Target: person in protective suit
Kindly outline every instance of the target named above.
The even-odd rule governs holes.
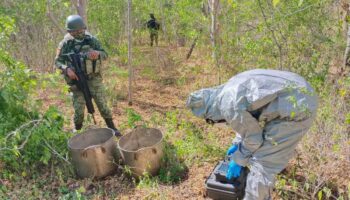
[[[154,16],[155,15],[151,13],[150,16],[151,19],[146,23],[147,28],[149,29],[150,37],[150,46],[154,46],[153,45],[154,40],[157,46],[158,44],[158,32],[160,28],[160,24],[159,24]]]
[[[66,82],[70,86],[70,90],[73,94],[74,120],[75,130],[79,130],[83,127],[85,105],[85,101],[83,93],[73,82],[78,79],[73,66],[68,56],[69,53],[83,53],[87,55],[87,58],[82,61],[82,67],[85,74],[91,95],[95,102],[108,127],[114,130],[116,136],[121,136],[121,134],[114,124],[111,112],[107,105],[105,97],[105,88],[103,84],[101,73],[100,73],[102,61],[107,58],[107,54],[101,46],[100,42],[96,38],[86,31],[86,26],[82,18],[78,15],[71,15],[67,17],[66,24],[66,29],[68,33],[64,36],[64,38],[59,44],[55,60],[56,67],[61,70],[64,75]]]
[[[235,178],[240,176],[241,168],[250,165],[250,171],[247,177],[244,200],[260,200],[271,199],[271,193],[273,188],[276,175],[284,169],[291,158],[298,143],[310,127],[315,117],[318,104],[318,98],[310,84],[300,76],[292,72],[260,69],[257,69],[241,73],[233,77],[226,83],[217,87],[202,89],[191,93],[187,101],[187,107],[197,116],[206,119],[206,121],[211,123],[226,122],[236,133],[236,137],[233,141],[233,145],[228,149],[227,153],[231,158],[227,174],[227,179]]]

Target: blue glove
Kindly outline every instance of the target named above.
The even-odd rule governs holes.
[[[234,162],[232,159],[229,164],[228,170],[226,175],[226,179],[229,180],[233,179],[231,178],[236,178],[240,176],[241,169],[242,167]]]
[[[233,145],[228,149],[226,154],[229,155],[233,154],[238,148],[238,146],[239,145],[235,144]]]

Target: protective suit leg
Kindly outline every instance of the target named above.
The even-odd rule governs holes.
[[[313,117],[312,117],[302,121],[296,121],[274,120],[270,122],[265,126],[263,134],[264,141],[262,146],[255,152],[253,154],[249,161],[251,168],[250,173],[248,174],[244,200],[262,200],[271,199],[271,193],[274,186],[275,176],[287,166],[289,160],[293,157],[296,146],[310,127],[312,123]]]
[[[247,177],[244,200],[270,200],[273,198],[271,197],[275,179],[275,174],[267,174],[264,169],[260,164],[256,163],[255,166],[251,166],[250,172],[249,173]]]

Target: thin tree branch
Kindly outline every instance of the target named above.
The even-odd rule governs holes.
[[[14,131],[11,132],[7,134],[6,139],[5,137],[5,141],[6,143],[7,139],[13,135],[15,135],[20,130],[29,125],[34,123],[34,125],[31,129],[35,128],[42,120],[43,122],[43,119],[39,119],[41,120],[34,120],[26,123],[22,125]],[[0,151],[7,150],[18,150],[23,149],[26,144],[28,141],[33,132],[30,132],[26,137],[24,141],[24,142],[21,143],[19,147],[15,148],[11,148],[7,147],[0,148]]]
[[[5,138],[5,141],[7,141],[7,139],[13,135],[15,135],[19,131],[24,128],[28,126],[33,123],[37,123],[42,121],[42,119],[38,119],[40,120],[36,120],[30,121],[26,123],[21,125],[20,127],[13,131],[9,132]]]
[[[316,4],[317,3],[313,4],[310,5],[300,9],[288,14],[283,16],[284,17],[288,17],[303,11],[308,9],[316,5]]]
[[[51,7],[50,9],[51,4],[51,0],[47,0],[47,13],[46,13],[47,15],[53,23],[54,24],[56,28],[58,28],[61,33],[64,34],[65,34],[65,30],[60,26],[56,19],[53,15],[51,11]]]
[[[66,162],[66,163],[71,164],[70,161],[65,158],[52,147],[47,141],[47,140],[44,139],[44,142],[46,145],[51,151],[53,153]]]
[[[279,20],[278,23],[276,20],[275,23],[277,27],[278,28],[274,29],[280,36],[281,40],[283,40],[282,44],[281,42],[279,43],[281,47],[280,52],[280,58],[282,58],[284,52],[287,56],[288,47],[288,43],[287,39],[283,33],[282,34],[283,27],[281,26],[281,22],[283,26],[283,21]],[[276,9],[272,9],[274,6],[270,3],[272,2],[268,1],[266,2],[271,6],[268,6],[270,12],[273,19],[275,19],[275,10],[277,10],[277,12],[281,14],[280,10]],[[282,51],[284,50],[285,52]],[[283,44],[285,45],[282,45]]]
[[[278,48],[280,56],[279,63],[279,68],[282,69],[282,62],[283,58],[282,51],[282,47],[280,43],[279,43],[277,39],[274,31],[269,25],[267,21],[267,17],[263,9],[261,2],[261,0],[258,0],[259,7],[263,16],[265,24],[269,31],[271,32],[272,36],[273,39],[275,43]]]

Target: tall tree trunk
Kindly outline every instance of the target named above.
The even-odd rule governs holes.
[[[218,79],[220,85],[221,83],[221,68],[219,63],[218,52],[217,39],[218,33],[217,18],[220,2],[220,0],[208,0],[208,5],[211,18],[210,34],[210,38],[212,47],[212,58],[218,70]]]
[[[132,33],[131,28],[132,30],[131,23],[131,12],[132,0],[128,0],[128,4],[127,19],[128,40],[128,63],[129,73],[129,77],[128,84],[129,82],[128,91],[128,104],[131,105],[132,105],[132,87],[133,77],[132,60]]]

